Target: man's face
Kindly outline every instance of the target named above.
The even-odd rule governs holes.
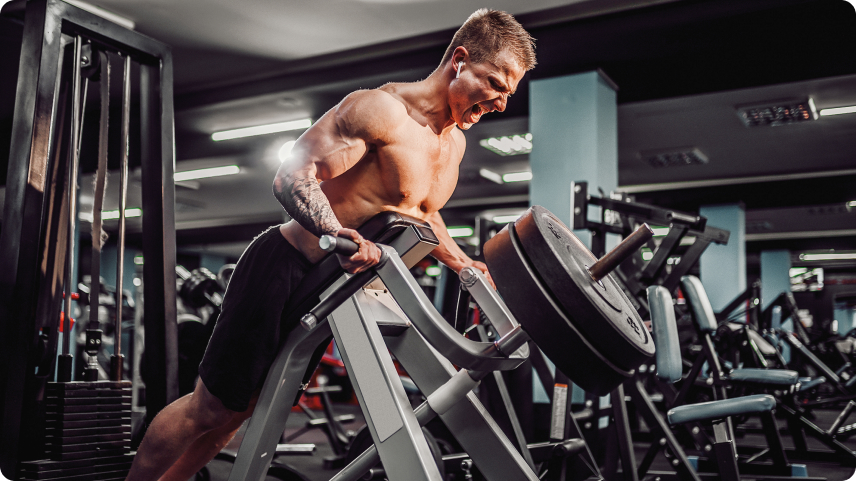
[[[483,114],[494,111],[504,112],[509,96],[514,93],[525,71],[507,50],[503,50],[492,63],[487,61],[479,63],[465,62],[458,78],[453,81],[450,86],[450,106],[453,119],[460,129],[466,130],[479,121]]]

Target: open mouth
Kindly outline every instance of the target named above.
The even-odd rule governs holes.
[[[480,118],[485,112],[482,107],[478,104],[474,104],[471,109],[471,119],[472,123],[474,123],[478,122]]]

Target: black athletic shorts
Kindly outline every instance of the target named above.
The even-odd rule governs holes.
[[[226,291],[220,314],[199,369],[199,375],[207,389],[224,403],[228,409],[238,412],[247,411],[252,394],[260,388],[277,353],[284,333],[281,321],[281,314],[289,298],[311,266],[308,260],[280,234],[278,225],[269,228],[254,239],[239,259]]]

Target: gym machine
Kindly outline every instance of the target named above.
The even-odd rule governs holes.
[[[598,261],[557,218],[537,205],[484,246],[486,261],[499,290],[485,289],[475,298],[490,318],[499,338],[494,343],[466,339],[441,317],[407,269],[438,245],[426,223],[394,213],[383,213],[360,228],[362,235],[382,245],[383,259],[376,267],[352,276],[343,274],[335,256],[329,256],[310,271],[285,312],[285,323],[291,330],[269,372],[231,473],[230,480],[262,480],[290,410],[316,364],[313,359],[331,336],[335,337],[375,444],[333,478],[338,481],[358,479],[382,463],[384,475],[391,480],[440,480],[440,473],[420,426],[439,416],[481,474],[489,480],[535,480],[539,478],[484,409],[472,389],[492,371],[514,369],[528,357],[527,343],[531,338],[560,369],[589,391],[606,394],[634,375],[636,367],[653,356],[653,344],[636,313],[608,273],[634,246],[626,244]],[[428,400],[413,411],[387,350],[391,352]],[[334,238],[322,238],[322,249],[336,252],[346,241]],[[476,285],[488,283],[478,271],[471,270]],[[595,467],[583,477],[572,479],[601,478]],[[646,242],[651,232],[634,237],[634,242]],[[598,340],[589,336],[600,331]]]
[[[14,113],[0,251],[3,267],[0,271],[0,324],[4,370],[0,378],[0,433],[0,471],[10,479],[40,479],[46,475],[56,479],[85,474],[91,479],[119,479],[130,462],[124,414],[108,414],[129,403],[129,381],[71,382],[70,350],[72,301],[76,284],[70,277],[75,248],[77,197],[82,105],[88,83],[81,73],[85,47],[89,52],[86,65],[118,55],[124,59],[125,86],[123,100],[120,184],[127,185],[128,152],[138,155],[142,173],[144,253],[146,352],[152,381],[146,390],[149,420],[177,396],[175,341],[174,229],[172,63],[169,47],[59,0],[19,0],[4,4],[2,14],[21,19],[24,26]],[[139,132],[129,132],[131,73],[137,71],[139,76]],[[63,344],[58,373],[55,368],[59,339],[60,313],[63,306]],[[123,444],[118,450],[88,449],[89,443],[118,443]],[[106,419],[120,420],[114,433],[100,432]],[[97,329],[89,329],[89,348],[99,344]],[[121,352],[116,352],[113,374],[121,371]],[[80,406],[100,406],[97,412],[77,412]],[[51,451],[45,454],[46,434],[52,434]],[[96,403],[75,401],[85,398],[105,401]],[[100,144],[106,149],[106,133],[102,133]],[[106,167],[106,150],[101,153],[102,166]],[[102,129],[107,129],[106,116],[102,114]],[[107,451],[117,456],[98,458]]]

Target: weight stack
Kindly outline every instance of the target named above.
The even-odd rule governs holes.
[[[45,459],[20,463],[19,481],[49,480],[64,481],[101,481],[124,480],[128,473],[133,457],[131,453],[131,381],[98,381],[85,382],[48,383],[46,392],[45,439]]]

